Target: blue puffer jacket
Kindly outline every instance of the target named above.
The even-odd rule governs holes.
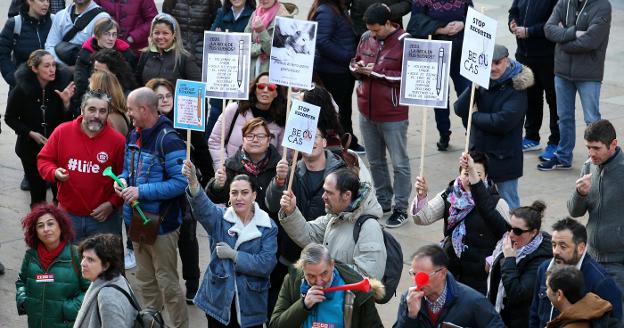
[[[181,205],[184,200],[183,196],[187,181],[181,173],[182,165],[186,155],[185,144],[177,135],[169,119],[161,115],[156,124],[151,128],[141,130],[141,148],[136,146],[139,135],[135,129],[131,131],[127,140],[123,171],[120,177],[125,179],[129,186],[139,186],[139,201],[141,209],[145,212],[158,213],[166,216],[160,226],[159,235],[168,233],[178,228],[181,223],[182,217]],[[132,216],[132,207],[126,203],[123,210],[123,217],[126,224],[130,224]],[[131,167],[135,175],[129,178]]]
[[[231,9],[226,12],[225,11],[224,7],[219,8],[215,19],[209,31],[214,31],[219,27],[223,33],[227,30],[230,32],[243,32],[249,21],[254,10],[246,3],[244,8],[237,19],[234,18],[234,15]]]
[[[267,321],[268,290],[270,286],[269,276],[277,262],[277,237],[278,229],[267,213],[263,211],[254,203],[255,210],[253,220],[244,227],[231,207],[227,209],[216,207],[202,190],[194,198],[187,194],[194,215],[208,233],[210,237],[211,259],[198,292],[194,299],[194,303],[210,316],[227,326],[231,320],[230,311],[232,302],[237,298],[237,314],[241,327],[260,326]],[[219,259],[216,255],[215,247],[218,242],[225,242],[238,252],[235,263],[228,259]]]
[[[16,84],[16,80],[14,74],[18,66],[26,61],[31,53],[35,50],[44,48],[46,39],[52,24],[52,20],[49,13],[45,16],[38,19],[30,17],[27,12],[24,5],[20,12],[22,23],[21,30],[19,36],[14,34],[15,21],[14,17],[9,18],[6,22],[0,34],[0,68],[2,75],[7,83],[13,88]]]
[[[576,266],[583,274],[585,285],[585,291],[590,292],[611,303],[613,307],[612,314],[613,317],[621,320],[622,316],[622,293],[615,282],[599,264],[587,253],[586,253]],[[542,262],[538,269],[535,290],[533,294],[533,300],[530,308],[529,317],[529,328],[540,328],[545,327],[548,322],[559,315],[559,311],[553,307],[546,294],[546,273],[553,265],[553,260]]]
[[[337,15],[328,4],[320,4],[312,20],[318,22],[318,28],[314,66],[315,71],[330,73],[349,73],[349,62],[355,56],[357,44],[356,36],[352,25],[344,12],[342,15]]]

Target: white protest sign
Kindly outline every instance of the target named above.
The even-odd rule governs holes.
[[[320,107],[297,100],[293,100],[291,109],[288,116],[285,128],[284,137],[282,142],[282,146],[309,154],[311,153],[315,142],[317,126],[320,112]]]
[[[250,75],[249,68],[250,56],[251,34],[247,33],[234,33],[214,32],[204,31],[204,41],[202,71],[202,81],[206,83],[206,90],[207,96],[212,98],[248,100]]]
[[[205,84],[201,82],[178,79],[176,85],[174,104],[174,127],[180,129],[184,129],[201,131],[205,131],[206,126],[205,113],[205,104],[204,100],[205,96]]]
[[[460,74],[473,82],[486,89],[489,88],[491,65],[496,37],[497,21],[479,12],[471,7],[469,7],[465,23],[464,35],[460,69]]]
[[[452,46],[452,42],[448,41],[427,40],[408,38],[404,39],[403,58],[399,104],[409,106],[417,106],[441,108],[446,108],[448,104],[449,82],[449,71]]]
[[[269,78],[271,83],[292,87],[308,89],[312,89],[312,77],[314,65],[316,33],[317,31],[317,22],[298,20],[277,16],[275,19],[275,29],[273,35],[269,69]]]

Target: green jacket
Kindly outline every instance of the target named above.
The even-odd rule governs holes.
[[[291,269],[289,273],[284,279],[268,328],[302,327],[310,311],[305,309],[300,289],[303,277],[303,273],[300,269],[296,271]],[[379,327],[384,327],[375,306],[374,291],[372,290],[367,293],[356,291],[356,295],[353,307],[352,322],[351,327],[355,328],[364,326],[372,328]],[[362,277],[352,269],[342,263],[336,262],[336,268],[346,284],[356,283],[362,280]]]
[[[16,283],[16,296],[17,310],[20,315],[26,314],[28,318],[28,327],[42,328],[47,327],[53,328],[68,327],[73,327],[74,321],[81,306],[84,295],[90,283],[81,276],[79,266],[80,261],[78,253],[69,242],[46,271],[41,266],[36,249],[27,249]],[[36,275],[41,274],[54,274],[54,282],[37,282]]]

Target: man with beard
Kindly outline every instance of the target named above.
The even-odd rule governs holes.
[[[565,218],[557,222],[552,226],[553,232],[552,237],[553,257],[552,261],[546,261],[540,265],[537,274],[537,281],[529,316],[529,328],[540,328],[545,327],[547,323],[559,315],[559,311],[553,307],[547,296],[546,272],[561,264],[576,266],[583,274],[586,292],[590,292],[611,303],[613,307],[612,316],[620,320],[622,316],[622,293],[614,281],[607,273],[602,266],[595,261],[587,251],[587,230],[583,225],[571,218]]]
[[[101,175],[105,168],[111,166],[113,171],[118,174],[122,171],[125,145],[125,138],[107,123],[110,106],[110,96],[98,92],[88,91],[83,97],[81,107],[81,115],[72,121],[61,124],[52,134],[38,156],[38,170],[43,179],[58,186],[58,205],[69,213],[76,236],[74,243],[78,243],[85,238],[98,233],[110,233],[121,235],[121,218],[119,209],[123,203],[122,199],[116,195],[113,188],[103,187],[111,185],[111,178]]]

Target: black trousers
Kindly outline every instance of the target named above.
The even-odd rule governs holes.
[[[240,326],[238,323],[235,305],[234,301],[233,301],[231,306],[230,321],[228,325],[224,325],[218,321],[208,315],[206,315],[208,323],[208,328],[239,328]],[[260,328],[264,327],[261,325],[257,325],[259,326],[253,326],[249,328]]]
[[[37,168],[36,155],[31,158],[26,158],[26,156],[20,159],[24,170],[25,176],[30,186],[30,193],[31,199],[30,206],[31,208],[40,203],[46,203],[46,196],[48,185],[48,183],[41,177]],[[57,190],[56,184],[52,184],[51,188],[53,193],[54,200],[56,200]]]
[[[353,134],[352,111],[352,101],[353,91],[355,84],[355,78],[349,73],[329,73],[317,72],[317,73],[325,87],[329,91],[339,108],[339,117],[340,123],[345,132],[350,133],[353,137],[351,144],[358,144],[358,138]]]
[[[535,84],[527,90],[528,105],[524,128],[525,126],[525,138],[540,142],[540,137],[539,133],[543,120],[544,94],[549,107],[550,121],[549,123],[550,133],[548,140],[548,145],[557,145],[560,139],[554,82],[554,57],[527,57],[516,55],[516,59],[521,63],[527,66],[533,71],[535,79]]]
[[[180,229],[180,234],[178,242],[178,247],[182,265],[182,276],[186,283],[187,290],[192,289],[197,290],[200,275],[199,262],[199,247],[196,235],[197,220],[192,219],[191,209],[187,206],[185,210],[184,217]]]

